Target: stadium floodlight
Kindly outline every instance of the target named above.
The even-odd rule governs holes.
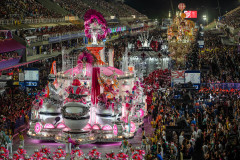
[[[207,16],[205,15],[203,15],[203,20],[206,21],[207,21]]]

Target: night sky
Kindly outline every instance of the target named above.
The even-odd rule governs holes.
[[[168,16],[169,9],[170,10],[172,10],[171,4],[171,0],[125,0],[125,3],[129,5],[137,10],[142,13],[146,15],[150,18],[154,18],[160,19]],[[197,10],[198,12],[198,18],[201,18],[203,14],[207,14],[209,18],[209,21],[213,21],[212,20],[217,18],[219,14],[218,5],[218,0],[172,0],[173,6],[174,11],[178,10],[177,7],[180,2],[184,2],[186,5],[186,9],[184,10]],[[222,15],[228,11],[235,8],[240,5],[240,0],[219,0],[219,3],[221,11],[221,15]]]

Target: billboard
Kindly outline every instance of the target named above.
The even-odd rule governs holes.
[[[185,71],[185,83],[187,83],[191,82],[193,84],[193,88],[194,87],[198,90],[200,89],[201,79],[201,72],[199,71]]]
[[[197,18],[197,11],[184,11],[185,15],[186,13],[186,18]]]
[[[39,70],[24,70],[24,77],[25,81],[39,81]]]
[[[190,83],[196,84],[200,84],[201,82],[201,76],[200,71],[185,71],[185,83],[192,82]]]

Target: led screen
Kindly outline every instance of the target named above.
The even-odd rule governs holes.
[[[201,83],[200,78],[201,77],[200,73],[186,73],[185,71],[185,83],[192,82],[190,83],[196,84],[200,84]]]
[[[197,11],[184,11],[185,15],[186,13],[186,18],[197,18]]]
[[[39,71],[37,70],[26,70],[25,69],[24,74],[25,81],[39,81]]]

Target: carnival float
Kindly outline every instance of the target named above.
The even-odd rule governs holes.
[[[132,138],[139,127],[143,123],[143,119],[146,113],[145,103],[141,81],[142,77],[137,77],[133,70],[127,70],[123,71],[113,67],[113,53],[109,57],[108,63],[105,62],[104,53],[99,54],[105,47],[101,40],[105,38],[108,32],[105,19],[100,13],[94,10],[88,10],[84,16],[85,34],[93,43],[86,45],[85,49],[79,52],[77,59],[77,64],[60,72],[56,72],[56,62],[53,62],[48,85],[37,95],[32,107],[32,113],[28,135],[32,138],[36,139],[53,140],[62,143],[68,143],[76,146],[82,144],[101,142],[109,142],[120,141],[124,138]],[[71,62],[65,61],[63,65]],[[76,154],[82,154],[77,152]]]
[[[176,15],[177,16],[173,19],[173,23],[172,25],[168,27],[167,33],[168,37],[167,37],[169,44],[169,49],[170,53],[169,56],[179,64],[180,64],[184,63],[185,57],[187,54],[191,52],[193,43],[196,39],[197,28],[195,28],[195,22],[185,19],[186,18],[186,14],[182,11],[186,8],[186,5],[184,3],[180,3],[178,6],[179,10],[181,11],[180,14]]]

